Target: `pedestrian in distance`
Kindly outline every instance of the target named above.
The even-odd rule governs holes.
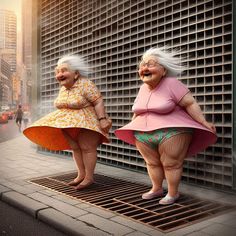
[[[178,51],[174,49],[172,50],[166,47],[155,47],[148,50],[143,54],[138,69],[139,76],[143,83],[140,88],[132,108],[134,114],[131,122],[119,129],[115,130],[115,135],[122,140],[136,146],[146,163],[148,172],[152,185],[150,191],[142,195],[142,199],[151,199],[157,197],[161,198],[158,204],[165,205],[172,204],[177,201],[180,195],[178,191],[183,169],[184,158],[191,157],[216,142],[216,129],[214,125],[206,120],[200,107],[187,87],[176,77],[186,69],[181,62],[181,58],[177,57]],[[168,191],[165,197],[163,190],[163,180],[166,179]]]
[[[24,128],[27,128],[28,126],[29,121],[30,123],[30,112],[28,110],[24,110],[26,111],[23,111],[23,118]]]
[[[77,167],[77,177],[68,183],[79,191],[94,184],[94,174],[97,158],[97,148],[100,144],[109,142],[109,131],[112,123],[106,112],[103,99],[101,93],[94,83],[88,77],[91,70],[84,58],[78,55],[65,56],[58,60],[55,70],[55,76],[61,87],[57,98],[55,99],[54,104],[57,109],[45,116],[35,122],[26,129],[24,131],[25,136],[37,144],[50,150],[72,150],[74,160]]]
[[[22,123],[23,113],[22,106],[20,105],[18,105],[18,108],[15,113],[15,120],[17,125],[19,129],[19,132],[21,132],[21,127]]]

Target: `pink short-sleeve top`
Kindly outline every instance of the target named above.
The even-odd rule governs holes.
[[[182,83],[176,79],[168,77],[168,78],[162,80],[154,90],[150,90],[147,84],[143,84],[140,88],[139,92],[135,100],[133,105],[132,110],[136,115],[146,112],[154,112],[159,114],[163,114],[170,113],[177,106],[179,102],[185,94],[189,92],[188,88]]]
[[[135,138],[132,131],[149,131],[171,127],[180,127],[193,128],[193,137],[188,152],[188,156],[191,156],[201,151],[210,145],[216,142],[217,138],[215,134],[204,126],[197,122],[187,113],[185,109],[178,105],[180,101],[190,90],[180,81],[172,77],[167,77],[162,79],[156,88],[152,90],[149,89],[148,85],[144,84],[141,86],[133,105],[132,110],[137,116],[136,118],[126,125],[116,130],[115,131],[115,135],[120,139],[130,144],[135,145]]]

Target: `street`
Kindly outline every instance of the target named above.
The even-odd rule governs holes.
[[[1,201],[0,202],[0,235],[3,236],[3,235],[8,236],[60,236],[64,236],[66,235],[62,233],[40,221],[21,211]]]
[[[43,236],[48,235],[57,236],[61,236],[65,235],[52,227],[36,219],[22,211],[19,210],[7,204],[0,199],[0,235],[13,236]],[[22,134],[19,130],[17,124],[16,126],[15,120],[10,120],[5,124],[0,124],[0,143],[17,137]],[[3,158],[5,157],[0,157]]]
[[[0,143],[14,138],[22,134],[19,131],[19,129],[17,125],[16,124],[14,119],[11,120],[8,120],[8,123],[4,124],[0,124]],[[23,124],[22,125],[23,127]]]

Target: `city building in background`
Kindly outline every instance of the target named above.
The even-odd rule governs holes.
[[[12,78],[13,95],[13,104],[14,104],[13,108],[16,109],[16,104],[21,104],[22,91],[21,89],[22,85],[22,82],[19,75],[17,73],[13,73]]]
[[[16,109],[17,105],[21,104],[24,109],[30,109],[31,105],[32,97],[32,54],[32,9],[31,5],[32,0],[22,0],[22,9],[21,24],[20,29],[22,30],[17,29],[17,21],[16,14],[12,11],[4,9],[0,9],[0,57],[10,65],[11,76],[9,77],[9,81],[11,82],[10,86],[5,83],[3,87],[3,81],[7,81],[2,79],[1,78],[0,90],[4,91],[4,95],[7,90],[11,95],[8,101],[1,99],[1,103],[8,103],[9,107],[14,110]]]
[[[17,33],[16,28],[17,30],[17,25],[16,14],[12,11],[1,9],[0,10],[0,54],[2,58],[10,64],[12,72],[16,72],[16,58],[17,38]]]
[[[94,67],[95,75],[92,79],[102,92],[109,115],[113,121],[113,126],[111,131],[111,143],[100,146],[98,154],[99,161],[106,164],[137,171],[146,172],[145,164],[135,147],[126,144],[116,138],[113,131],[128,123],[132,118],[131,108],[138,91],[140,84],[137,73],[137,66],[144,51],[151,47],[167,45],[182,50],[179,54],[183,57],[188,69],[179,79],[187,85],[202,108],[207,119],[215,123],[218,135],[217,143],[191,159],[185,161],[184,165],[183,180],[188,183],[228,191],[236,191],[236,172],[234,143],[236,144],[234,136],[236,119],[233,112],[236,107],[236,103],[233,99],[235,92],[233,80],[233,14],[234,0],[203,0],[199,1],[185,0],[160,0],[156,1],[146,0],[124,0],[116,1],[102,0],[94,1],[80,0],[61,1],[49,0],[41,0],[33,5],[35,27],[37,27],[38,36],[35,40],[33,50],[34,63],[39,63],[40,71],[34,70],[37,87],[40,97],[38,103],[43,115],[54,109],[53,102],[60,88],[54,77],[54,70],[58,58],[66,54],[83,54]],[[65,151],[60,153],[64,155],[70,154]]]
[[[13,92],[12,83],[12,73],[10,64],[0,57],[0,110],[5,110],[10,109],[13,99],[13,95],[12,90]]]
[[[16,26],[17,22],[15,12],[3,9],[0,9],[0,60],[1,64],[0,69],[0,101],[1,105],[0,110],[5,109],[5,108],[1,106],[7,106],[8,110],[12,107],[13,101],[13,83],[12,74],[16,72],[16,51],[17,45],[16,40],[17,42]]]
[[[32,97],[32,9],[32,0],[22,0],[22,28],[21,34],[22,40],[22,45],[21,70],[20,72],[23,83],[22,88],[22,96],[23,94],[22,101],[22,106],[26,109],[30,109],[31,105]]]

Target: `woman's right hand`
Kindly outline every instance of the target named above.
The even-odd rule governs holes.
[[[134,113],[131,120],[133,121],[133,120],[138,116]]]
[[[103,132],[108,133],[110,129],[112,126],[112,120],[109,118],[105,118],[107,119],[102,119],[98,122],[100,122],[100,126]]]

